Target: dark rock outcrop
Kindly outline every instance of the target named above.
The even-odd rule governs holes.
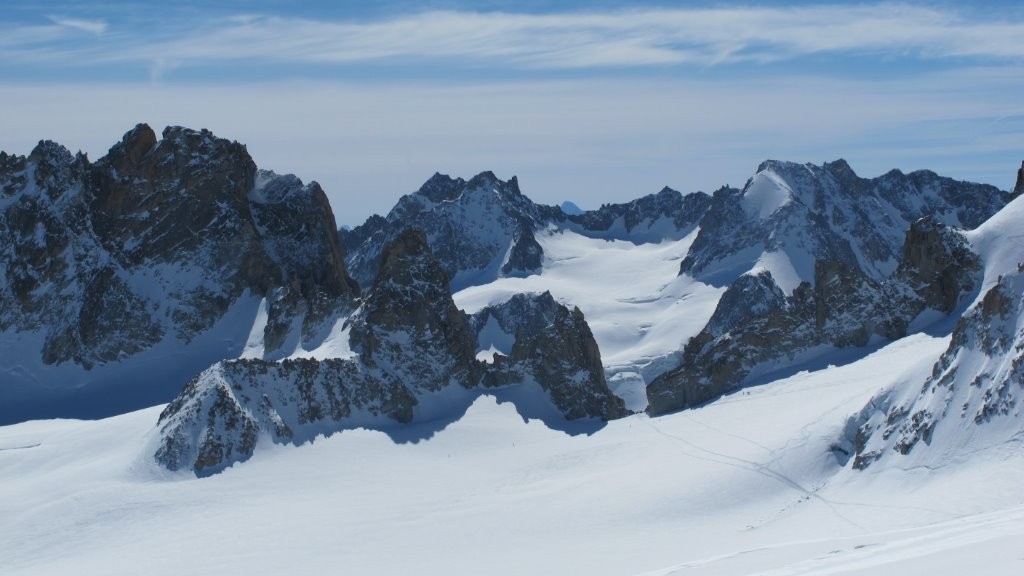
[[[437,391],[452,385],[460,385],[468,388],[477,385],[480,370],[475,358],[475,344],[465,314],[456,308],[451,296],[447,277],[434,257],[421,230],[408,229],[387,244],[381,252],[378,277],[351,321],[351,344],[365,366],[383,371],[403,382],[414,382],[422,390]]]
[[[625,415],[622,401],[612,395],[604,379],[598,348],[581,313],[558,304],[549,295],[515,297],[504,305],[488,309],[470,318],[454,306],[446,274],[432,254],[423,231],[405,230],[381,250],[378,277],[349,321],[350,345],[357,356],[349,359],[228,360],[218,363],[193,379],[159,417],[160,444],[154,455],[158,463],[171,470],[189,469],[199,475],[209,475],[250,457],[261,434],[278,443],[298,443],[312,440],[317,435],[359,426],[385,429],[414,420],[424,399],[445,397],[449,410],[464,410],[476,395],[486,390],[535,381],[565,419],[612,419]],[[510,354],[486,364],[475,358],[478,331],[493,317],[515,335]]]
[[[745,274],[732,283],[721,296],[713,314],[704,330],[711,335],[717,336],[726,333],[745,320],[753,316],[766,315],[770,312],[784,308],[786,304],[786,296],[775,283],[770,272],[765,270],[752,274]]]
[[[909,455],[922,445],[936,444],[937,448],[919,455],[928,466],[948,464],[949,454],[961,450],[982,448],[968,445],[985,436],[989,446],[1011,441],[1021,430],[1021,399],[1024,394],[1024,337],[1020,329],[1024,308],[1024,265],[1018,265],[1016,270],[1002,276],[957,323],[946,350],[935,364],[930,377],[922,385],[887,391],[872,399],[864,409],[852,416],[840,441],[853,456],[852,467],[862,469],[891,454]]]
[[[28,399],[75,393],[77,400],[59,411],[28,414],[14,401],[0,400],[0,422],[13,417],[103,416],[102,402],[88,402],[89,388],[116,395],[109,387],[131,387],[141,405],[167,401],[181,383],[146,377],[153,394],[139,392],[122,365],[161,344],[175,352],[154,354],[149,374],[161,374],[160,359],[175,357],[173,369],[199,371],[213,359],[237,356],[255,319],[237,317],[210,342],[195,345],[246,298],[266,298],[269,319],[264,339],[269,354],[299,318],[305,335],[311,336],[324,318],[350,311],[358,289],[348,277],[332,211],[318,184],[303,185],[296,177],[259,172],[243,145],[216,137],[208,131],[168,126],[159,140],[151,127],[140,123],[95,163],[54,143],[43,141],[26,157],[0,155],[0,270],[0,337],[23,342],[39,340],[35,354],[0,392]],[[59,379],[62,386],[35,384]],[[90,412],[77,412],[77,406],[91,405]],[[59,367],[60,376],[47,376]]]
[[[645,196],[627,203],[602,205],[599,209],[566,216],[570,227],[585,235],[604,238],[629,240],[635,242],[659,242],[667,238],[680,239],[689,234],[701,220],[711,201],[711,197],[701,192],[684,195],[665,186],[659,193]]]
[[[158,463],[170,470],[189,469],[202,476],[212,474],[252,456],[260,435],[280,443],[309,441],[318,433],[335,431],[344,427],[374,426],[387,421],[402,423],[411,421],[417,400],[412,391],[400,382],[367,373],[358,362],[339,359],[297,359],[274,362],[256,359],[222,361],[190,381],[182,392],[161,413],[159,422],[160,442],[154,456]]]
[[[1012,194],[1015,198],[1019,196],[1024,195],[1024,162],[1022,162],[1021,168],[1018,169],[1017,177],[1015,185]]]
[[[819,261],[837,262],[859,270],[876,282],[883,282],[898,266],[905,233],[912,222],[927,216],[942,224],[967,229],[975,228],[1006,204],[1010,196],[992,186],[955,181],[927,171],[919,171],[906,175],[896,170],[874,179],[860,179],[843,159],[820,166],[770,161],[763,163],[742,191],[728,188],[717,191],[700,223],[700,229],[679,271],[716,285],[727,285],[754,267],[764,253],[782,253],[793,263],[802,280],[810,282],[813,278],[812,262]]]
[[[545,223],[565,217],[558,208],[536,205],[520,192],[517,179],[502,181],[490,172],[484,172],[467,181],[435,173],[417,192],[402,197],[385,219],[374,215],[362,226],[338,232],[347,254],[347,269],[361,286],[370,286],[377,273],[377,265],[381,247],[408,228],[415,228],[423,230],[446,275],[456,289],[491,281],[500,276],[523,276],[535,272],[540,266],[543,252],[533,233]]]
[[[590,418],[612,419],[624,416],[628,413],[622,400],[612,393],[606,382],[599,349],[579,308],[570,309],[554,300],[549,291],[541,294],[518,294],[502,304],[487,307],[472,316],[471,324],[477,335],[478,348],[496,345],[492,334],[486,342],[483,333],[496,328],[512,338],[506,340],[506,348],[495,355],[494,361],[486,365],[483,382],[486,387],[532,380],[548,393],[556,407],[569,419]]]
[[[905,336],[911,321],[927,308],[951,314],[964,299],[973,295],[979,286],[981,266],[977,257],[970,249],[961,232],[927,217],[914,223],[907,233],[901,263],[887,281],[880,283],[843,261],[816,261],[813,283],[804,282],[781,302],[778,289],[766,275],[741,277],[727,290],[707,327],[685,345],[681,365],[657,377],[648,388],[649,414],[666,413],[706,402],[743,385],[750,378],[808,358],[820,346],[863,347],[874,337],[893,339]],[[736,307],[730,303],[752,297]]]

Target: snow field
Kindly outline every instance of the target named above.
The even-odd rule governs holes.
[[[537,236],[546,256],[541,274],[520,278],[502,278],[486,285],[467,288],[454,294],[456,305],[471,314],[488,305],[505,301],[516,293],[550,291],[553,297],[567,306],[577,306],[583,312],[599,346],[606,371],[612,384],[625,384],[617,394],[633,398],[630,408],[641,409],[647,404],[642,389],[654,376],[675,364],[677,354],[688,339],[700,331],[712,314],[723,289],[706,285],[687,276],[679,276],[679,265],[696,235],[696,231],[681,240],[650,244],[634,244],[628,241],[589,238],[571,231],[548,231]]]
[[[513,406],[484,395],[459,420],[417,442],[397,442],[381,431],[349,430],[300,447],[263,445],[251,460],[205,480],[161,470],[149,458],[159,407],[98,421],[36,421],[0,428],[0,554],[7,574],[347,573],[370,574],[743,574],[924,573],[915,569],[971,565],[983,551],[987,573],[1010,574],[1020,566],[1019,536],[1024,532],[1024,473],[1010,445],[975,456],[969,465],[929,471],[891,467],[863,472],[841,469],[830,448],[846,419],[881,388],[923,380],[947,341],[918,334],[890,345],[861,360],[744,390],[698,409],[656,418],[638,415],[615,421],[592,433],[571,435],[551,429],[536,420],[524,421]],[[436,422],[412,424],[436,429]]]

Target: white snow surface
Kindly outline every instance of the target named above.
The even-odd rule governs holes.
[[[764,270],[770,272],[777,286],[788,296],[804,281],[812,281],[814,277],[814,260],[804,253],[798,251],[795,257],[790,255],[783,251],[769,252],[765,251],[748,274],[755,275]]]
[[[985,262],[985,278],[977,299],[959,320],[955,334],[958,344],[944,355],[944,361],[937,364],[931,378],[883,392],[864,410],[865,421],[877,431],[865,444],[865,452],[881,452],[883,462],[897,460],[905,465],[926,469],[951,463],[961,464],[966,455],[993,450],[1008,444],[1017,446],[1018,456],[1024,441],[1024,406],[1019,398],[1022,388],[1020,373],[1021,352],[1024,348],[1024,274],[1021,269],[1024,258],[1024,235],[1019,233],[1019,223],[1024,216],[1024,203],[1018,198],[976,230],[966,235]],[[1005,308],[997,307],[985,313],[985,297],[999,283],[1001,293],[1009,297]],[[893,453],[893,446],[915,437],[915,418],[921,430],[927,428],[928,432],[902,457]],[[889,421],[892,412],[902,412],[902,421]]]
[[[841,466],[829,449],[849,416],[881,388],[922,382],[948,341],[916,334],[857,361],[747,389],[699,408],[657,418],[638,415],[612,422],[600,430],[572,435],[520,417],[513,405],[482,395],[457,422],[415,423],[433,431],[412,442],[364,429],[348,430],[303,446],[262,445],[251,460],[207,479],[163,471],[151,461],[160,406],[99,421],[34,421],[0,428],[0,554],[4,575],[93,574],[480,574],[705,575],[772,574],[1021,574],[1024,569],[1024,467],[1019,443],[991,447],[960,462],[926,468],[894,465],[857,471]]]
[[[647,381],[678,363],[678,353],[689,338],[700,332],[710,318],[724,289],[712,287],[685,275],[679,276],[679,265],[697,234],[696,230],[681,240],[667,240],[660,243],[635,244],[629,241],[588,238],[572,231],[548,230],[537,233],[537,240],[544,250],[545,259],[540,273],[523,278],[501,278],[489,284],[464,289],[453,295],[456,305],[470,314],[490,305],[504,302],[517,293],[550,291],[554,298],[569,307],[576,306],[583,312],[599,346],[606,373],[611,377],[624,371],[639,374]]]
[[[1024,232],[1021,228],[1021,224],[1024,220],[1024,195],[1012,201],[975,230],[966,232],[966,236],[971,243],[973,250],[982,257],[985,277],[978,297],[983,297],[986,291],[997,282],[1000,275],[1016,270],[1018,264],[1024,261]]]
[[[771,170],[762,170],[755,174],[746,188],[741,203],[743,209],[749,216],[761,219],[766,218],[791,201],[793,193],[791,189],[784,179]]]

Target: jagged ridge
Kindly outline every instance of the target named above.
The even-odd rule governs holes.
[[[321,318],[350,308],[358,290],[347,275],[332,211],[319,185],[267,172],[260,174],[243,145],[216,137],[209,132],[169,126],[159,141],[150,127],[140,123],[95,164],[53,142],[41,142],[27,158],[3,154],[0,165],[0,241],[6,248],[0,255],[0,337],[28,355],[23,366],[6,381],[4,412],[0,418],[28,417],[27,405],[48,395],[77,394],[67,408],[40,415],[110,415],[98,396],[132,388],[138,407],[167,400],[180,385],[182,370],[197,371],[214,359],[237,356],[253,322],[250,318],[198,345],[230,312],[256,314],[254,305],[246,313],[236,309],[248,298],[267,298],[270,317],[265,342],[280,343],[297,318],[305,334],[316,332]],[[159,346],[163,346],[140,364],[138,374],[146,373],[146,384],[136,384],[124,363]],[[179,356],[166,379],[159,379],[157,366],[164,357]]]
[[[538,384],[561,414],[568,419],[595,418],[606,420],[626,415],[623,403],[608,390],[600,364],[600,353],[579,310],[570,311],[547,295],[515,297],[515,303],[486,310],[471,319],[455,308],[444,272],[432,254],[423,232],[407,229],[382,250],[379,276],[351,320],[351,347],[359,353],[354,359],[299,359],[270,362],[259,360],[221,361],[192,380],[160,416],[160,444],[154,456],[160,464],[172,470],[189,469],[204,476],[251,457],[261,434],[276,442],[311,441],[316,435],[358,426],[384,427],[413,420],[420,402],[442,394],[451,397],[448,410],[468,407],[472,397],[459,392],[483,387],[493,388],[519,384]],[[474,333],[495,316],[516,333],[510,354],[488,364],[477,360]]]

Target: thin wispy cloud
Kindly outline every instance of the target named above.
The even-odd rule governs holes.
[[[399,193],[411,191],[436,170],[466,177],[489,168],[505,178],[517,173],[532,198],[553,203],[570,197],[585,205],[627,200],[668,185],[687,191],[741,183],[764,158],[819,162],[844,157],[864,176],[895,169],[931,168],[950,176],[1010,187],[1024,154],[1024,10],[961,10],[950,3],[798,6],[739,8],[724,2],[700,8],[636,9],[624,0],[616,8],[552,12],[407,11],[400,0],[382,11],[327,5],[301,11],[291,3],[253,1],[245,14],[195,0],[185,6],[143,2],[116,12],[101,5],[70,7],[57,18],[27,7],[0,24],[0,108],[6,111],[1,149],[26,154],[40,138],[51,138],[96,157],[136,122],[205,128],[247,144],[260,165],[321,181],[339,211],[339,222],[358,223],[372,211],[386,211]]]
[[[55,24],[59,26],[89,33],[95,35],[101,35],[106,32],[108,25],[104,20],[92,20],[73,18],[66,18],[51,16],[48,18]]]
[[[370,21],[319,20],[274,16],[229,17],[213,21],[178,23],[174,27],[138,32],[110,28],[102,21],[51,18],[55,24],[97,34],[112,33],[109,41],[81,42],[75,57],[87,64],[175,61],[183,66],[242,61],[343,65],[386,61],[454,63],[554,70],[679,65],[714,66],[750,62],[775,62],[819,54],[904,56],[925,59],[969,58],[1007,60],[1024,60],[1024,22],[967,16],[950,9],[885,3],[865,6],[810,6],[786,8],[726,8],[594,11],[550,14],[483,13],[463,11],[429,12]],[[34,50],[18,52],[18,42],[3,42],[8,56],[40,60],[68,58],[67,46],[53,38],[51,51],[45,49],[46,42],[8,27],[4,36],[28,39]]]

